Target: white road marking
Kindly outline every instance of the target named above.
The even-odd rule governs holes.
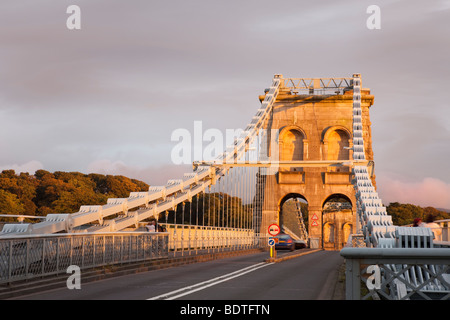
[[[243,275],[254,271],[270,265],[274,263],[268,263],[262,262],[233,272],[225,275],[221,276],[202,282],[173,291],[160,295],[147,299],[148,300],[172,300],[207,288]]]

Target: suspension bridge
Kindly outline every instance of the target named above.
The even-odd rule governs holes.
[[[369,110],[375,100],[369,89],[362,88],[361,74],[354,74],[350,77],[336,78],[287,78],[275,74],[270,85],[260,97],[260,106],[250,123],[225,151],[212,160],[195,161],[191,172],[167,181],[164,186],[151,186],[147,192],[131,192],[127,198],[110,198],[105,205],[92,204],[82,205],[77,213],[50,213],[38,223],[12,223],[4,225],[0,233],[0,284],[61,272],[71,265],[78,265],[84,268],[128,262],[167,258],[170,253],[267,248],[269,236],[267,232],[269,226],[288,220],[284,204],[293,199],[295,203],[295,223],[281,227],[294,238],[306,241],[311,249],[339,250],[346,261],[346,293],[348,299],[372,298],[377,299],[450,299],[450,251],[447,243],[437,241],[429,228],[395,227],[376,191]],[[145,225],[154,219],[160,232],[146,232]],[[327,204],[340,202],[348,205],[327,211]],[[300,201],[307,204],[307,212],[302,212]],[[368,289],[361,291],[361,282]]]

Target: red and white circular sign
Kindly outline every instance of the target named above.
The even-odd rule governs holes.
[[[269,235],[274,236],[278,235],[280,232],[281,231],[279,225],[275,224],[271,224],[268,228],[268,231]]]

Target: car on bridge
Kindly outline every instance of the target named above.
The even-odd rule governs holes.
[[[295,242],[294,241],[290,235],[282,233],[281,233],[274,237],[275,239],[275,248],[276,250],[283,249],[288,249],[292,251],[295,250],[296,246]]]

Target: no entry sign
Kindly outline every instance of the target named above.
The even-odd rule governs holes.
[[[280,232],[281,231],[279,225],[275,224],[271,224],[268,228],[268,231],[269,235],[274,236],[278,235]]]

